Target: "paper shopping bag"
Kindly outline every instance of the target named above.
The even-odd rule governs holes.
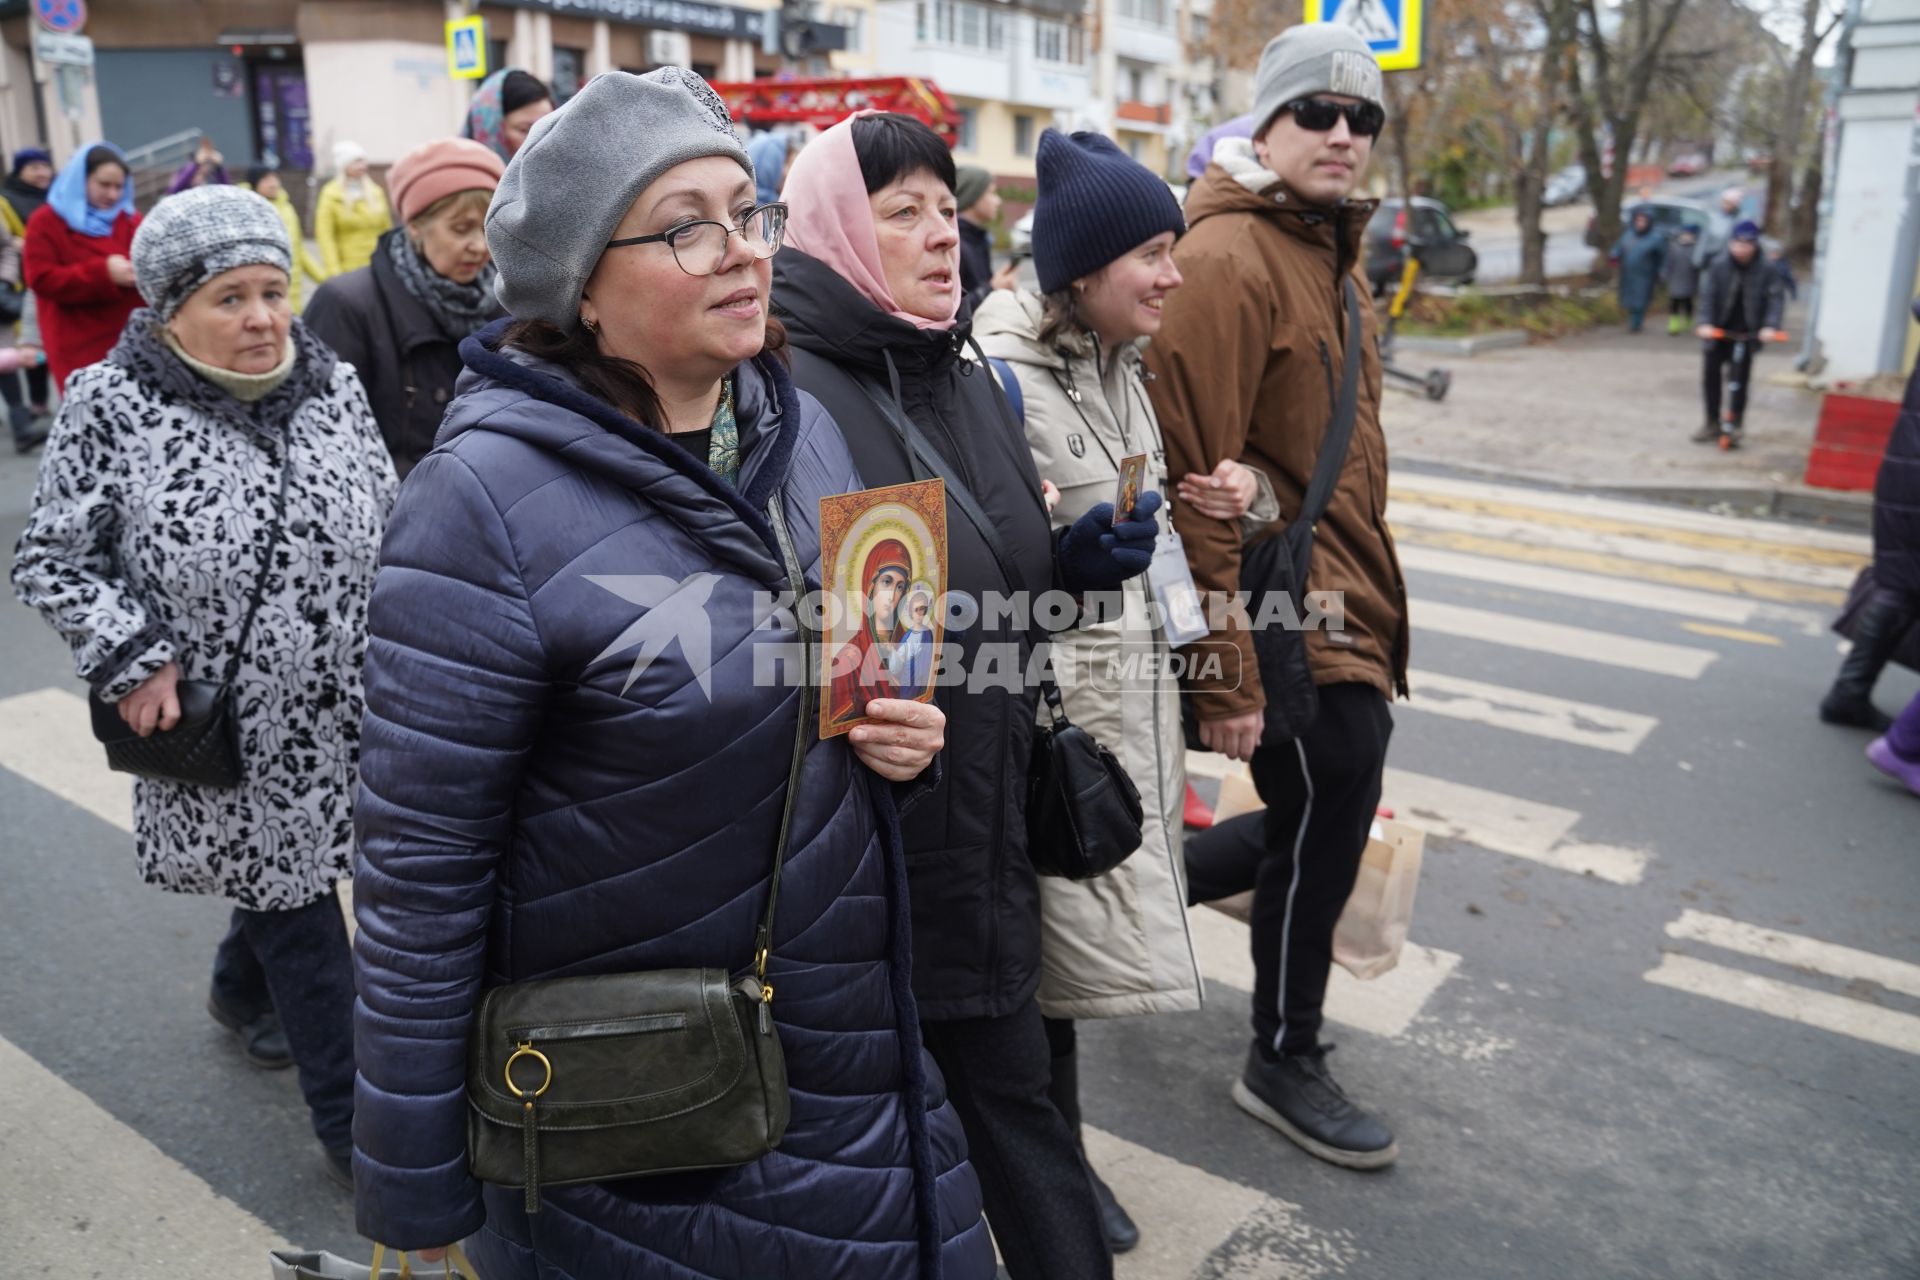
[[[1424,845],[1423,832],[1393,820],[1375,819],[1355,884],[1334,930],[1332,959],[1360,980],[1371,980],[1396,968],[1410,926]]]
[[[436,1276],[460,1277],[464,1280],[478,1280],[459,1245],[451,1247],[442,1263],[421,1264],[421,1270],[415,1270],[404,1253],[396,1254],[397,1267],[384,1267],[385,1246],[375,1244],[372,1266],[357,1263],[326,1251],[273,1250],[268,1253],[272,1280],[431,1280]]]

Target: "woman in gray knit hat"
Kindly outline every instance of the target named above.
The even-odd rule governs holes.
[[[258,1068],[295,1066],[332,1176],[350,1180],[352,977],[344,921],[333,889],[349,869],[367,604],[387,510],[397,482],[355,373],[301,326],[286,304],[291,248],[277,213],[261,196],[227,185],[193,189],[160,202],[133,240],[131,260],[145,309],[135,312],[108,358],[69,379],[13,566],[13,586],[72,646],[77,673],[141,737],[161,737],[181,726],[186,682],[225,683],[242,775],[236,786],[200,786],[142,776],[134,782],[136,853],[145,880],[169,891],[218,897],[233,904],[228,931],[216,954],[207,1009]]]
[[[995,1263],[959,1124],[922,1052],[909,981],[905,870],[894,806],[914,799],[943,739],[937,707],[877,698],[850,735],[819,739],[789,592],[795,575],[819,588],[820,500],[862,487],[837,427],[788,377],[766,302],[786,206],[758,203],[752,169],[718,96],[695,74],[671,68],[603,75],[534,127],[498,185],[486,226],[508,319],[464,341],[460,395],[399,498],[373,601],[359,832],[356,1189],[361,1233],[429,1259],[463,1238],[486,1280],[757,1280],[761,1277],[985,1280]],[[634,1160],[630,1137],[605,1128],[576,1138],[498,1121],[499,1075],[465,1072],[483,993],[563,999],[538,981],[688,969],[727,970],[760,994],[757,1030],[783,1052],[790,1122],[749,1125],[760,1156],[676,1149],[688,1172]],[[558,1124],[611,1097],[707,1105],[741,1060],[734,1017],[602,1021],[583,1009],[526,1038],[553,1062],[553,1092],[540,1104]],[[579,1068],[582,1039],[638,1032],[617,1080]],[[538,1185],[568,1144],[591,1181]]]

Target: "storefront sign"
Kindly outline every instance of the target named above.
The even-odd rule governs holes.
[[[761,39],[763,12],[693,0],[488,0],[509,7],[539,10],[563,16],[611,21],[664,30],[674,30],[720,37],[757,41]]]

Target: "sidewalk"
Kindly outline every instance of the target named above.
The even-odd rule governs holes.
[[[1687,440],[1703,419],[1700,342],[1689,335],[1668,338],[1662,313],[1638,336],[1611,328],[1546,343],[1486,352],[1467,359],[1404,351],[1400,365],[1418,372],[1439,364],[1453,371],[1452,392],[1439,404],[1390,389],[1381,414],[1395,465],[1463,470],[1590,490],[1606,490],[1704,505],[1728,505],[1742,514],[1789,514],[1865,527],[1871,496],[1810,489],[1801,482],[1820,404],[1819,394],[1774,381],[1791,373],[1796,342],[1767,347],[1756,361],[1742,449],[1729,453]],[[1804,305],[1789,306],[1787,325],[1796,336],[1805,323]]]

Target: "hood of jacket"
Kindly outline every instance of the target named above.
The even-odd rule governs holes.
[[[735,367],[735,409],[744,451],[739,489],[728,485],[658,428],[633,420],[581,386],[561,367],[501,344],[511,321],[503,318],[463,341],[459,350],[465,366],[435,444],[444,448],[469,431],[489,431],[513,437],[552,453],[565,455],[571,465],[647,494],[649,501],[673,518],[698,529],[704,542],[726,546],[732,557],[761,575],[781,574],[778,544],[763,508],[788,475],[797,435],[781,427],[801,420],[798,393],[779,359],[763,353]],[[739,517],[741,527],[711,519],[715,502]]]
[[[971,320],[965,304],[951,329],[925,331],[880,310],[825,262],[787,246],[775,257],[773,271],[773,313],[785,325],[791,345],[835,363],[883,373],[891,367],[898,375],[935,373],[953,365],[971,335]]]
[[[1208,218],[1231,213],[1253,213],[1269,220],[1289,234],[1312,244],[1338,251],[1344,263],[1360,260],[1365,228],[1380,202],[1370,199],[1348,199],[1333,207],[1308,203],[1293,194],[1279,175],[1261,165],[1248,138],[1227,138],[1218,143],[1211,164],[1191,189],[1184,209],[1190,230]]]
[[[1075,326],[1064,327],[1048,344],[1040,340],[1041,330],[1045,327],[1045,297],[1030,290],[996,290],[972,317],[972,333],[989,356],[1061,370],[1074,361],[1104,360],[1110,355],[1095,336]],[[1141,337],[1118,348],[1123,363],[1135,362],[1149,341]]]
[[[250,429],[279,430],[306,400],[325,393],[331,382],[336,360],[334,352],[297,317],[292,321],[288,339],[296,351],[294,367],[282,384],[250,406],[193,371],[166,346],[160,335],[161,323],[151,309],[143,308],[133,313],[107,360],[122,369],[156,396],[187,404],[208,415]]]

